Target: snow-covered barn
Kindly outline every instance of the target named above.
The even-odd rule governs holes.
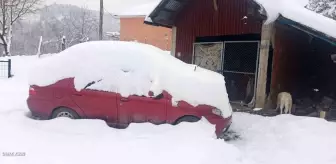
[[[144,23],[145,18],[152,10],[158,4],[159,0],[150,3],[146,3],[142,5],[136,6],[132,8],[132,7],[122,12],[115,14],[115,18],[120,18],[120,40],[125,41],[134,41],[148,44],[153,45],[162,49],[170,51],[171,45],[171,33],[172,35],[171,29],[164,27],[156,27],[145,24]]]
[[[233,103],[242,101],[251,106],[264,107],[268,104],[275,104],[277,93],[285,91],[291,93],[296,101],[306,94],[311,89],[316,87],[327,96],[336,96],[336,78],[333,74],[336,70],[336,64],[331,60],[331,55],[336,53],[336,21],[318,14],[305,8],[308,0],[188,0],[162,0],[158,6],[149,14],[145,22],[152,25],[172,28],[172,54],[183,61],[201,66],[224,74],[226,81],[230,99]],[[307,83],[312,80],[311,86]]]

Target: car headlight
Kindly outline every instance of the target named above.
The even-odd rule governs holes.
[[[214,109],[213,108],[212,113],[219,116],[223,116],[222,111],[219,109]]]

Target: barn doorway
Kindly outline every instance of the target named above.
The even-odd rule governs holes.
[[[254,96],[255,96],[256,86],[257,69],[259,49],[260,41],[225,41],[224,44],[223,74],[225,77],[226,82],[226,86],[228,91],[230,101],[234,103],[242,103],[247,104],[252,103]]]
[[[196,41],[201,41],[194,43],[193,64],[197,65],[203,68],[207,69],[223,74],[225,78],[229,99],[231,103],[238,103],[244,105],[252,104],[255,96],[256,88],[257,73],[258,69],[257,68],[259,59],[258,57],[259,55],[260,39],[259,35],[243,35],[239,36],[227,36],[205,37],[197,38]]]
[[[329,43],[323,39],[287,25],[277,24],[276,27],[276,35],[274,59],[274,66],[272,75],[273,107],[274,109],[276,102],[276,97],[279,92],[288,92],[292,95],[294,107],[293,110],[293,114],[301,116],[318,116],[320,110],[330,111],[330,115],[334,118],[336,118],[336,95],[336,76],[333,75],[336,70],[336,64],[333,60],[333,54],[336,54],[336,46]]]

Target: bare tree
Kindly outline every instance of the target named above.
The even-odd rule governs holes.
[[[11,41],[12,41],[13,25],[16,22],[24,16],[28,14],[34,13],[37,9],[38,6],[41,1],[42,0],[1,0],[0,5],[1,9],[0,10],[0,45],[2,45],[4,49],[3,55],[7,56],[10,55]]]
[[[82,7],[79,13],[70,13],[68,18],[67,16],[66,19],[69,19],[65,21],[71,29],[70,32],[71,32],[69,37],[71,38],[68,43],[70,46],[74,44],[88,41],[91,39],[90,36],[93,32],[97,30],[97,27],[98,23],[97,16],[90,10],[86,8],[88,7]]]

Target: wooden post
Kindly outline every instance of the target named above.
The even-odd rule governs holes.
[[[273,23],[267,25],[263,25],[262,29],[261,40],[260,51],[259,58],[258,77],[257,82],[256,101],[256,108],[264,108],[266,100],[266,91],[267,75],[267,71],[269,56],[270,45],[272,36],[274,31],[273,28]]]
[[[11,71],[12,67],[12,63],[11,59],[8,59],[8,78],[11,78],[12,76]]]
[[[217,0],[213,0],[213,3],[215,11],[218,11],[218,7]]]
[[[61,47],[61,51],[64,51],[66,48],[66,38],[64,35],[62,38]]]
[[[100,12],[99,27],[99,40],[103,40],[103,23],[104,11],[103,0],[100,0]]]
[[[42,35],[41,37],[40,35],[40,39],[38,47],[37,55],[40,59],[41,54],[41,50],[43,39]]]
[[[171,48],[171,55],[175,57],[176,57],[176,39],[177,29],[174,25],[172,28],[172,38],[171,43],[172,41]]]

